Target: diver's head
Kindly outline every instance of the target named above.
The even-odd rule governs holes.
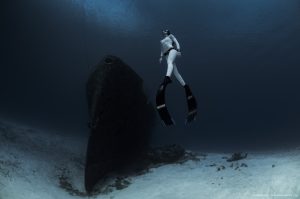
[[[167,36],[171,34],[169,30],[165,29],[167,30],[162,30],[162,32],[163,36]]]

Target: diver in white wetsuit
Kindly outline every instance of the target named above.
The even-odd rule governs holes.
[[[175,124],[174,121],[169,113],[166,105],[165,96],[165,91],[168,84],[172,82],[171,77],[173,70],[175,75],[175,76],[185,90],[186,97],[188,109],[188,114],[186,118],[186,124],[191,122],[191,121],[195,120],[197,113],[197,103],[188,84],[186,84],[182,77],[179,73],[176,65],[175,60],[177,56],[181,56],[180,46],[175,36],[171,34],[169,30],[165,30],[162,32],[164,37],[160,42],[161,44],[161,53],[159,61],[161,64],[163,56],[167,57],[166,58],[168,68],[167,69],[167,73],[157,92],[156,97],[156,107],[160,117],[166,126]]]
[[[161,53],[159,61],[161,64],[163,56],[167,57],[166,58],[168,68],[167,69],[167,73],[164,80],[162,84],[165,86],[169,83],[172,83],[171,76],[174,69],[174,72],[175,76],[182,86],[186,86],[184,85],[186,84],[181,75],[180,75],[176,66],[175,60],[177,56],[181,56],[180,47],[180,46],[177,40],[173,34],[171,34],[169,30],[164,30],[162,33],[164,37],[160,42],[161,44]]]

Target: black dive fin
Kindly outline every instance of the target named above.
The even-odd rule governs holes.
[[[162,121],[163,121],[166,126],[169,126],[175,124],[175,123],[170,114],[167,108],[165,100],[165,94],[166,86],[163,84],[161,84],[158,91],[157,90],[156,101],[156,108]]]
[[[191,122],[192,121],[196,119],[197,111],[197,103],[195,98],[191,91],[190,87],[187,85],[184,86],[185,90],[187,103],[188,109],[188,114],[186,118],[186,124]]]

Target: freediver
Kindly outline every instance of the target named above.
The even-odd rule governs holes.
[[[173,34],[168,30],[163,30],[162,33],[164,38],[160,41],[161,45],[161,54],[159,59],[160,65],[162,62],[163,56],[165,56],[167,63],[167,71],[166,75],[162,84],[165,86],[170,83],[172,82],[171,77],[173,71],[174,69],[174,74],[177,79],[184,88],[186,84],[182,77],[178,71],[175,61],[175,60],[177,56],[181,56],[180,47],[179,43]]]
[[[156,107],[159,114],[165,125],[171,125],[175,124],[175,123],[168,111],[165,100],[165,91],[168,84],[172,82],[171,77],[173,70],[175,76],[182,86],[184,87],[185,91],[188,108],[188,114],[186,118],[186,124],[194,120],[195,120],[197,112],[197,103],[195,97],[194,97],[190,88],[185,82],[179,72],[176,65],[175,60],[177,56],[181,56],[180,47],[179,43],[174,35],[168,30],[162,30],[163,39],[160,41],[161,45],[161,52],[159,60],[160,64],[162,63],[163,56],[165,56],[167,64],[167,72],[163,81],[160,85],[159,89],[156,96]]]

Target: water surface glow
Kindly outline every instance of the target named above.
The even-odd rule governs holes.
[[[110,0],[100,0],[102,1],[94,0],[72,0],[73,3],[82,6],[87,17],[94,17],[99,23],[112,28],[117,31],[128,32],[133,32],[137,30],[142,22],[141,15],[135,6],[134,1]]]

